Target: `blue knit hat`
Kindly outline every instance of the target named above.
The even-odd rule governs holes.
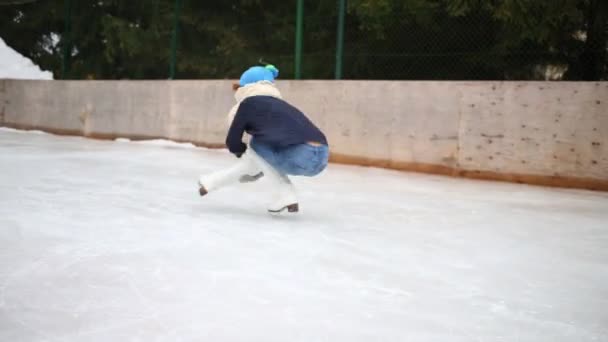
[[[274,82],[275,78],[278,77],[279,71],[274,65],[269,64],[264,67],[262,66],[255,66],[250,68],[243,73],[240,78],[239,83],[240,86],[246,86],[246,85],[262,81]]]

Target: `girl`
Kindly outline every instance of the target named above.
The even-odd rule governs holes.
[[[237,103],[228,114],[230,125],[226,140],[227,147],[239,160],[232,168],[201,176],[199,180],[199,192],[201,196],[233,184],[255,181],[262,177],[268,178],[270,188],[275,192],[275,200],[267,207],[270,213],[279,213],[285,210],[298,213],[299,207],[294,187],[288,176],[315,176],[322,172],[327,166],[329,154],[328,142],[325,136],[300,110],[283,100],[279,91],[273,83],[278,74],[276,67],[269,65],[265,67],[255,66],[250,68],[243,73],[236,88],[235,96]],[[249,145],[243,143],[243,135],[246,131],[251,137]]]

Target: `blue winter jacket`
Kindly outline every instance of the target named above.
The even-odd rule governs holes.
[[[251,96],[241,102],[227,134],[226,144],[231,153],[239,156],[246,151],[247,145],[242,142],[243,133],[247,132],[259,143],[265,143],[277,149],[309,142],[315,142],[327,145],[327,140],[325,136],[300,110],[281,99],[270,96]]]

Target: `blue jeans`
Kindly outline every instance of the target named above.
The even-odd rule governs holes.
[[[257,142],[254,138],[250,143],[250,147],[261,157],[283,175],[306,176],[312,177],[322,172],[328,164],[329,152],[328,146],[324,145],[320,146],[314,146],[307,144],[302,144],[290,146],[282,148],[275,148],[266,144]]]

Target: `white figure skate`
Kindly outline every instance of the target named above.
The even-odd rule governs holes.
[[[280,213],[286,210],[291,213],[299,212],[299,206],[294,186],[288,177],[288,176],[280,174],[276,169],[269,164],[261,157],[251,149],[247,151],[251,150],[250,156],[261,170],[264,176],[268,179],[271,184],[270,186],[276,190],[275,199],[268,207],[268,211],[271,213]]]
[[[263,177],[267,178],[270,183],[270,187],[276,191],[275,199],[268,207],[269,213],[280,213],[286,210],[291,213],[299,212],[299,207],[294,186],[288,177],[279,173],[276,169],[269,164],[250,147],[243,155],[235,165],[228,169],[199,177],[199,194],[203,196],[218,189],[240,183],[246,183],[255,181]]]
[[[245,183],[254,181],[262,177],[263,174],[257,163],[251,156],[252,150],[244,153],[236,164],[228,169],[215,172],[208,175],[204,175],[199,178],[199,194],[203,196],[212,191],[239,183]]]

